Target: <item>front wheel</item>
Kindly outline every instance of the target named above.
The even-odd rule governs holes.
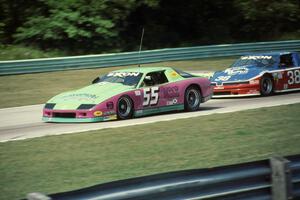
[[[260,91],[262,96],[268,96],[272,94],[273,92],[273,82],[272,78],[271,78],[267,76],[263,76],[260,82]]]
[[[117,113],[118,119],[128,119],[132,118],[133,114],[133,104],[132,100],[128,97],[127,96],[123,96],[118,100],[117,109]]]
[[[201,98],[201,94],[198,88],[192,86],[188,88],[187,89],[185,93],[185,97],[184,102],[185,110],[188,111],[194,111],[198,110],[199,106],[200,106]]]

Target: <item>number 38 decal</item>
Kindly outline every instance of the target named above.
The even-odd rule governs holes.
[[[300,82],[300,71],[298,70],[294,70],[296,71],[288,71],[287,74],[289,78],[288,83],[290,85],[295,84],[299,84]]]
[[[145,88],[144,91],[144,97],[143,106],[147,106],[151,105],[149,106],[156,105],[158,103],[159,97],[159,87],[154,87],[150,88]]]

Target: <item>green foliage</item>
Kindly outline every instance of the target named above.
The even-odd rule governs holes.
[[[235,5],[241,12],[243,23],[241,26],[243,32],[252,37],[265,39],[270,38],[276,38],[283,33],[290,32],[297,32],[300,28],[299,24],[300,18],[300,2],[297,0],[286,0],[268,1],[258,0],[254,1],[244,0],[236,0]]]
[[[0,0],[0,20],[4,25],[2,30],[4,31],[3,37],[1,37],[1,41],[0,42],[3,43],[10,44],[14,42],[13,34],[15,33],[18,27],[22,26],[22,25],[26,20],[28,16],[32,15],[33,12],[35,16],[39,16],[42,14],[43,6],[39,0]]]
[[[298,21],[299,17],[296,13],[299,13],[299,2],[296,0],[286,0],[268,1],[264,1],[260,0],[260,1],[237,0],[236,5],[240,7],[242,12],[244,15],[246,20],[251,20],[256,21],[254,20],[264,19],[264,21],[272,21],[273,19],[273,23],[275,26],[274,22],[278,22],[286,20],[289,21],[294,21],[294,22]]]
[[[4,28],[5,24],[0,22],[0,48],[1,46],[2,41],[3,43],[4,32]]]
[[[252,0],[235,0],[231,1],[215,0],[188,0],[175,2],[171,0],[66,0],[62,1],[52,0],[0,0],[0,29],[1,43],[9,44],[18,43],[40,47],[45,50],[50,49],[60,49],[72,55],[95,53],[127,51],[138,50],[142,27],[146,28],[145,32],[143,49],[151,49],[169,47],[192,46],[197,45],[256,41],[284,39],[299,39],[300,0],[282,0],[274,1]]]
[[[48,0],[43,2],[46,9],[41,15],[35,16],[29,16],[24,24],[16,30],[18,31],[14,36],[18,42],[43,43],[48,47],[55,46],[62,46],[66,45],[66,47],[73,50],[85,48],[94,50],[98,48],[102,48],[104,49],[116,47],[119,41],[118,37],[122,22],[130,13],[134,9],[141,4],[134,0],[114,0],[110,1],[104,0],[66,0],[64,1]],[[146,1],[150,5],[154,5],[154,1]]]

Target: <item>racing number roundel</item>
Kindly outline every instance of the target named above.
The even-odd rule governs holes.
[[[298,70],[294,70],[296,71],[288,71],[287,74],[289,78],[288,83],[290,85],[295,84],[299,84],[300,82],[300,71]]]
[[[149,88],[145,88],[144,91],[144,97],[143,106],[149,106],[149,105],[151,106],[156,105],[158,104],[159,96],[159,87],[153,87]]]

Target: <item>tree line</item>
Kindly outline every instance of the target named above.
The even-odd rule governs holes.
[[[74,54],[112,52],[137,50],[143,27],[145,31],[143,49],[151,49],[171,47],[190,46],[225,43],[264,41],[283,39],[293,39],[300,38],[300,0],[294,0],[213,0],[181,0],[177,1],[171,0],[64,0],[60,1],[54,0],[0,0],[0,43],[5,44],[20,44],[37,47],[45,50],[50,49],[57,49],[66,51]]]

